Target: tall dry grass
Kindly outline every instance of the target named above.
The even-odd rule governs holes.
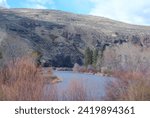
[[[66,101],[70,100],[68,101],[85,101],[89,99],[88,97],[88,93],[91,91],[87,91],[87,87],[84,83],[83,81],[76,80],[72,80],[64,91],[62,91],[62,100]]]
[[[41,100],[43,93],[44,80],[42,76],[39,74],[38,69],[35,65],[31,58],[26,57],[24,58],[19,58],[12,62],[10,62],[6,65],[0,71],[0,89],[1,93],[0,96],[1,100]]]
[[[106,100],[117,100],[134,101],[143,101],[150,100],[150,81],[149,77],[148,77],[143,74],[139,72],[115,72],[115,75],[117,79],[108,84],[106,88]]]
[[[59,101],[60,99],[59,94],[60,94],[59,90],[60,91],[58,88],[57,84],[50,84],[52,85],[48,84],[44,87],[44,93],[43,100],[46,101]]]

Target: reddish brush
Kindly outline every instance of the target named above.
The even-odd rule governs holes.
[[[150,79],[147,78],[144,74],[135,72],[116,72],[115,75],[118,79],[115,80],[117,81],[112,81],[114,82],[108,84],[106,90],[106,100],[150,100],[150,85],[149,87],[150,83]]]
[[[15,62],[11,62],[5,66],[5,67],[0,70],[1,90],[3,94],[3,99],[6,100],[40,100],[42,96],[43,90],[44,80],[40,74],[39,75],[38,69],[33,62],[32,59],[28,58],[20,58],[21,59],[17,59]]]

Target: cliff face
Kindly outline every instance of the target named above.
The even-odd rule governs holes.
[[[2,53],[4,58],[10,57],[17,57],[23,55],[27,53],[38,52],[42,55],[40,59],[41,63],[45,66],[68,67],[72,67],[74,63],[83,64],[83,52],[86,47],[94,48],[98,48],[102,50],[107,46],[116,45],[120,45],[124,43],[128,43],[130,42],[136,45],[144,47],[150,47],[150,27],[133,25],[128,24],[111,20],[106,18],[100,17],[80,15],[68,13],[60,11],[50,10],[21,9],[0,9],[0,49]]]

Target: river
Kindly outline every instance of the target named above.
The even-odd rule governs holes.
[[[71,88],[75,86],[75,84],[80,84],[80,87],[83,86],[86,88],[86,92],[88,93],[88,96],[92,96],[94,100],[102,100],[103,96],[104,96],[106,91],[105,89],[108,82],[111,82],[109,81],[113,79],[112,78],[103,76],[94,75],[92,74],[78,73],[70,71],[54,71],[54,75],[55,75],[60,78],[64,80],[63,81],[57,84],[58,89],[62,91],[67,90],[67,88]],[[79,91],[71,91],[74,92],[81,92]],[[90,98],[89,100],[91,100]]]

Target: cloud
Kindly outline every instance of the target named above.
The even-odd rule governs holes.
[[[91,8],[90,14],[100,16],[106,17],[117,20],[129,23],[135,24],[150,25],[150,1],[148,0],[88,0],[95,5],[93,6],[95,7]]]
[[[26,0],[25,2],[25,6],[28,8],[33,8],[42,9],[46,9],[50,7],[53,8],[54,7],[54,3],[53,0]]]
[[[9,7],[7,3],[7,0],[0,0],[0,7],[4,7],[8,8]]]

